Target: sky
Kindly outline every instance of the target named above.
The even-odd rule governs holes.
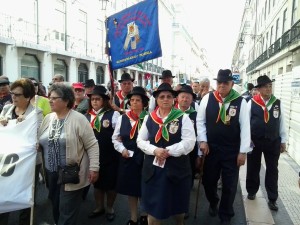
[[[215,75],[219,69],[231,68],[232,58],[235,46],[238,38],[241,21],[245,4],[245,0],[185,0],[189,9],[186,17],[191,21],[190,25],[195,33],[197,42],[200,48],[205,48],[207,52],[207,56],[209,65],[212,69]]]

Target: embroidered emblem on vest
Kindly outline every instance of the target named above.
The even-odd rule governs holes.
[[[279,106],[277,105],[274,106],[273,114],[274,118],[278,118],[279,116]]]
[[[107,120],[103,120],[103,127],[105,127],[105,128],[109,127],[110,123],[110,121],[106,119]]]
[[[176,119],[170,123],[169,129],[169,133],[174,134],[178,131],[179,123],[178,119]]]
[[[237,106],[230,106],[229,112],[229,116],[232,117],[233,117],[237,114],[236,113],[237,108],[236,110]]]

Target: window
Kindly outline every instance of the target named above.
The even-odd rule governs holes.
[[[142,82],[143,78],[142,79],[142,74],[139,73],[138,78],[138,86],[142,86]]]
[[[105,45],[104,40],[104,36],[103,21],[99,20],[97,20],[97,40],[100,40],[98,41],[99,45],[99,50],[101,51],[102,59],[104,56],[104,47]]]
[[[88,78],[88,69],[86,64],[82,63],[81,62],[78,68],[78,82],[80,82],[85,83],[85,82]]]
[[[37,79],[38,80],[40,80],[40,63],[35,55],[27,54],[26,54],[22,57],[21,62],[21,77],[33,77]]]
[[[279,39],[278,38],[279,30],[279,19],[280,19],[279,17],[276,21],[276,26],[275,30],[276,28],[275,35],[275,40]]]
[[[85,11],[79,10],[79,25],[78,30],[79,40],[78,45],[82,52],[86,52],[87,38],[87,15]]]
[[[54,74],[53,72],[54,76],[56,74],[60,74],[64,76],[64,80],[66,81],[68,80],[67,78],[68,70],[66,62],[62,59],[57,59],[54,63]]]
[[[266,49],[268,49],[268,45],[269,37],[269,33],[267,31],[266,36]]]
[[[104,71],[102,67],[103,66],[98,66],[96,72],[96,83],[99,84],[103,84],[105,85]]]
[[[270,46],[273,42],[273,25],[270,30]]]
[[[300,16],[298,10],[297,12],[298,4],[298,0],[293,0],[292,16],[291,25],[292,26],[297,22],[297,18],[298,20]]]
[[[65,28],[66,8],[66,4],[64,1],[60,0],[56,0],[55,10],[55,14],[53,18],[54,19],[55,35],[55,39],[59,41],[65,41]]]
[[[273,8],[275,6],[276,0],[273,0]]]
[[[267,10],[267,0],[265,0],[265,9],[264,16],[264,20],[266,20]]]
[[[282,34],[286,31],[287,25],[286,27],[287,23],[287,9],[285,9],[283,13],[283,21],[282,30]]]
[[[2,76],[3,72],[3,59],[1,55],[0,56],[0,73]]]

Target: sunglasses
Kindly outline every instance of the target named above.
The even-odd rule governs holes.
[[[34,87],[35,86],[38,86],[38,83],[33,82]]]
[[[83,92],[84,90],[83,89],[75,88],[74,91],[77,92]]]

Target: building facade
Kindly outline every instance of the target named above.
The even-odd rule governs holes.
[[[275,80],[274,84],[274,92],[275,96],[281,99],[284,108],[286,127],[289,134],[288,147],[289,154],[300,164],[300,152],[298,148],[298,144],[300,137],[300,123],[298,119],[300,115],[300,7],[299,9],[300,0],[266,0],[262,1],[254,0],[248,0],[246,3],[242,22],[233,58],[233,65],[241,74],[245,83],[250,82],[255,84],[257,77],[265,74]]]

